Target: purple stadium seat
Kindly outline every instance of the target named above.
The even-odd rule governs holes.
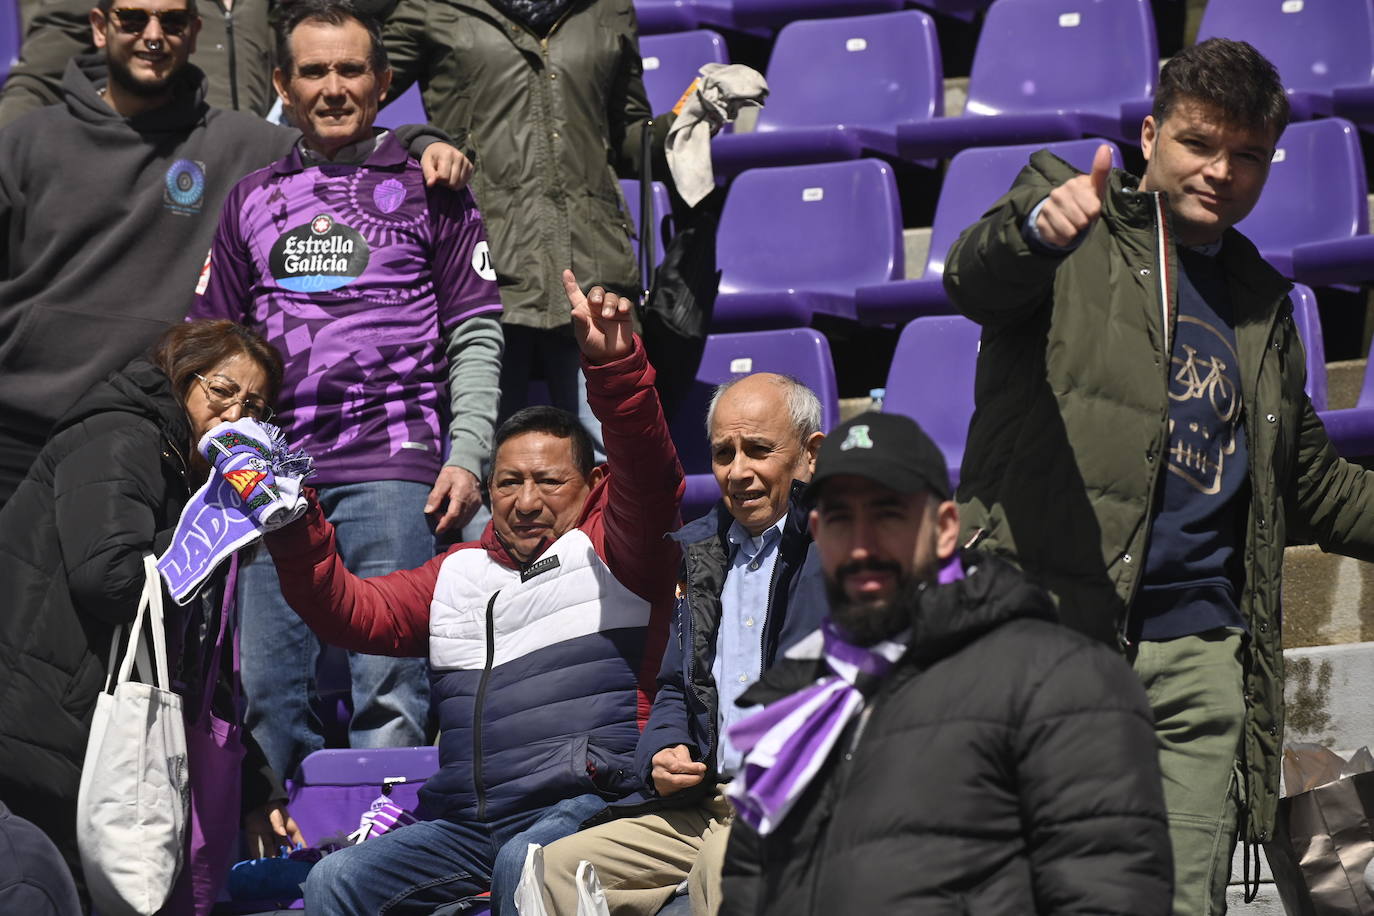
[[[716,26],[734,29],[733,0],[634,0],[640,35],[686,31],[702,27]]]
[[[717,267],[723,272],[713,318],[713,331],[806,326],[817,313],[855,319],[854,292],[858,287],[889,281],[903,274],[903,249],[899,203],[891,166],[869,159],[855,161],[746,171],[735,181],[726,198],[717,239]]]
[[[1266,188],[1253,212],[1236,226],[1255,243],[1267,260],[1285,275],[1314,286],[1374,280],[1374,238],[1369,237],[1366,179],[1357,131],[1352,124],[1337,118],[1291,123],[1279,141]]]
[[[980,14],[991,4],[992,0],[916,0],[915,5],[933,12],[967,21],[972,21],[976,15]]]
[[[640,40],[640,51],[643,64],[643,80],[652,113],[662,114],[670,111],[696,77],[701,66],[707,63],[729,63],[729,58],[723,37],[708,29],[664,35],[648,35]]]
[[[697,13],[691,0],[635,0],[634,4],[639,34],[644,35],[685,31],[697,28],[700,23]]]
[[[1307,376],[1306,391],[1316,411],[1324,411],[1327,407],[1327,385],[1324,343],[1316,296],[1311,288],[1301,284],[1295,284],[1289,298],[1293,308],[1293,319],[1305,349]]]
[[[942,450],[949,468],[951,484],[957,486],[970,421],[974,408],[974,382],[981,332],[980,325],[960,316],[927,316],[910,321],[900,335],[887,380],[883,411],[911,416]]]
[[[1217,36],[1249,42],[1275,64],[1288,90],[1295,118],[1304,119],[1318,115],[1334,114],[1365,121],[1374,121],[1374,0],[1209,0],[1199,26],[1198,41]]]
[[[1056,143],[970,149],[956,154],[950,162],[937,203],[927,260],[922,277],[862,287],[856,292],[856,310],[861,321],[876,323],[902,322],[919,315],[948,313],[954,311],[943,290],[942,275],[948,250],[961,232],[981,217],[1008,189],[1033,152],[1046,148],[1081,170],[1089,171],[1097,148],[1103,141],[1095,138]],[[1113,143],[1114,164],[1121,167],[1121,155]]]
[[[873,152],[893,157],[897,152],[896,129],[898,122],[923,121],[938,116],[943,110],[941,59],[933,20],[925,13],[909,10],[894,13],[790,23],[779,32],[767,71],[770,94],[752,133],[721,134],[712,143],[712,160],[718,174],[728,176],[756,166],[773,166],[855,159]]]
[[[295,779],[287,782],[288,808],[309,843],[345,836],[357,829],[361,816],[384,791],[401,808],[413,812],[418,806],[418,789],[439,767],[436,746],[409,748],[321,750],[310,754],[302,763]],[[262,909],[247,903],[217,905],[216,914],[258,913]],[[303,901],[297,900],[283,908],[301,910]],[[463,911],[475,916],[486,909]]]
[[[822,429],[830,430],[839,420],[838,395],[832,358],[827,340],[822,334],[809,328],[709,335],[694,386],[673,420],[673,435],[687,478],[687,487],[682,506],[683,520],[689,521],[704,514],[719,497],[719,490],[712,475],[705,422],[710,395],[716,386],[737,377],[755,372],[768,371],[791,375],[811,388],[822,402]]]
[[[740,27],[757,27],[775,29],[797,20],[850,16],[897,11],[903,8],[905,0],[734,0],[733,9],[734,22]]]
[[[655,181],[653,185],[652,202],[653,209],[652,220],[658,231],[654,240],[656,248],[655,264],[661,263],[667,242],[672,235],[671,206],[668,189],[662,182]],[[631,244],[637,258],[643,230],[639,225],[640,213],[640,184],[638,180],[630,179],[622,179],[620,183],[629,211],[631,219],[636,228],[636,240]]]
[[[1154,96],[1159,57],[1149,0],[996,0],[989,9],[976,48],[963,116],[902,124],[898,128],[899,155],[910,160],[942,159],[968,147],[1035,143],[1099,136],[1135,143],[1138,139],[1139,121],[1123,130],[1122,105]]]
[[[357,828],[359,819],[385,787],[390,787],[391,800],[406,810],[415,811],[419,787],[439,768],[437,747],[426,746],[410,748],[328,749],[313,752],[302,762],[295,779],[288,783],[289,809],[306,837],[312,842],[337,833],[349,833]]]
[[[734,0],[692,0],[692,5],[699,22],[702,26],[717,26],[726,28],[737,29],[734,20]],[[742,30],[755,34],[759,34],[754,30]]]
[[[18,59],[22,42],[22,27],[19,8],[16,0],[0,0],[0,84],[5,80],[11,67]]]
[[[378,126],[391,129],[410,124],[428,124],[429,118],[424,107],[418,82],[411,85],[404,93],[385,104],[379,111],[375,122]]]
[[[1328,410],[1324,357],[1314,298],[1306,287],[1296,284],[1292,298],[1294,305],[1294,317],[1307,349],[1307,362],[1309,377],[1308,392],[1332,442],[1339,454],[1349,459],[1374,457],[1374,373],[1371,369],[1374,357],[1367,363],[1362,386],[1355,407],[1347,409]],[[1319,387],[1312,384],[1312,376],[1319,371],[1321,379]],[[1315,327],[1316,337],[1309,337],[1307,327]],[[1305,301],[1300,304],[1300,290]]]

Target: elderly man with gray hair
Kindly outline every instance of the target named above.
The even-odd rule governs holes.
[[[694,916],[719,910],[721,865],[732,812],[721,791],[739,766],[740,755],[724,738],[727,727],[743,714],[733,701],[794,643],[817,628],[826,608],[824,585],[800,500],[822,439],[820,402],[811,390],[787,376],[758,372],[717,388],[706,415],[712,466],[722,497],[710,513],[672,534],[682,545],[684,559],[670,638],[651,715],[637,746],[637,763],[647,786],[643,793],[607,809],[594,825],[545,849],[545,901],[550,913],[571,916],[577,912],[576,871],[582,859],[594,864],[612,914],[655,914],[687,880]]]

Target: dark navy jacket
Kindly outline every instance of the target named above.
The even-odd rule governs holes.
[[[682,575],[653,708],[636,750],[636,767],[645,784],[646,793],[626,800],[626,805],[657,798],[651,777],[652,757],[663,748],[683,744],[692,749],[694,759],[707,763],[708,774],[697,787],[672,794],[672,805],[691,803],[714,787],[718,736],[717,688],[711,673],[721,612],[721,595],[730,565],[730,546],[727,535],[733,520],[721,501],[707,514],[670,535],[681,543],[683,554]],[[800,502],[803,485],[795,481],[770,588],[771,599],[762,633],[763,670],[767,670],[786,649],[818,628],[827,609],[823,573],[807,527],[807,511]]]

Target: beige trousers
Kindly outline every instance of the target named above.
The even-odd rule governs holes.
[[[733,811],[718,787],[716,792],[696,805],[607,822],[561,839],[545,848],[545,904],[551,916],[575,916],[577,908],[575,874],[581,860],[593,863],[612,916],[653,916],[673,897],[676,888],[687,879],[693,916],[715,916],[721,904],[721,869]]]

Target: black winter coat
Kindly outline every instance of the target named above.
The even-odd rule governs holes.
[[[967,553],[965,580],[921,594],[909,650],[869,701],[866,725],[852,728],[778,829],[764,839],[738,819],[732,829],[725,865],[723,916],[859,913],[954,914],[1122,914],[1167,916],[1171,905],[1171,857],[1151,717],[1142,688],[1131,669],[1110,649],[1053,622],[1051,600],[1002,560]],[[741,705],[776,701],[826,674],[821,658],[784,659],[740,699]]]
[[[133,620],[145,580],[142,554],[164,549],[189,493],[184,456],[189,438],[189,424],[163,373],[141,359],[94,387],[61,422],[14,496],[0,511],[0,800],[45,831],[71,863],[75,862],[75,803],[94,702],[103,685],[114,625]]]

